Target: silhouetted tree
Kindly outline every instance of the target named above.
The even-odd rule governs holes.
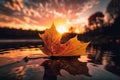
[[[112,18],[116,18],[116,17],[120,16],[120,0],[110,0],[112,1],[108,4],[107,9],[107,11],[110,15]]]
[[[90,27],[92,25],[99,26],[103,25],[104,19],[103,21],[104,15],[102,12],[97,12],[93,14],[88,18],[89,24]]]
[[[107,14],[108,12],[110,16],[114,21],[114,22],[111,26],[111,33],[115,35],[113,36],[118,35],[120,35],[120,30],[119,32],[120,28],[120,0],[111,0],[107,7]]]

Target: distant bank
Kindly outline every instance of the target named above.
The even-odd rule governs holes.
[[[37,40],[35,39],[40,39],[39,35],[37,34],[42,33],[44,33],[44,31],[30,30],[14,29],[12,28],[13,29],[5,27],[3,29],[1,26],[0,31],[0,39],[4,40],[8,40],[7,39],[11,41],[11,39],[15,40],[14,39],[18,41],[19,41],[19,39],[24,41],[24,39],[27,40],[25,39],[30,39],[33,41],[35,41],[31,39],[33,39]]]
[[[2,39],[1,41],[0,39],[0,43],[10,43],[23,42],[42,42],[42,40],[40,39],[11,39],[5,40],[7,39]]]

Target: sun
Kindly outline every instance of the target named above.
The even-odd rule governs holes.
[[[60,34],[66,33],[64,32],[68,32],[68,29],[64,26],[59,26],[58,25],[57,30]]]

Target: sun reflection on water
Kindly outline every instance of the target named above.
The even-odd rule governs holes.
[[[38,48],[26,48],[28,47],[24,48],[26,47],[22,47],[19,49],[9,49],[8,48],[7,53],[5,51],[1,52],[4,54],[0,55],[0,65],[3,65],[17,61],[23,60],[22,59],[26,56],[31,57],[35,57],[39,55],[44,56],[43,52]]]

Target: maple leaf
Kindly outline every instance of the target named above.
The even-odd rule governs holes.
[[[54,25],[52,25],[50,29],[46,29],[44,34],[39,34],[42,39],[44,43],[44,47],[41,48],[42,51],[46,54],[50,56],[75,56],[82,55],[86,55],[86,47],[88,46],[89,42],[88,43],[84,43],[77,40],[77,37],[75,37],[67,41],[66,43],[62,44],[60,42],[62,35],[63,34],[58,33]]]

